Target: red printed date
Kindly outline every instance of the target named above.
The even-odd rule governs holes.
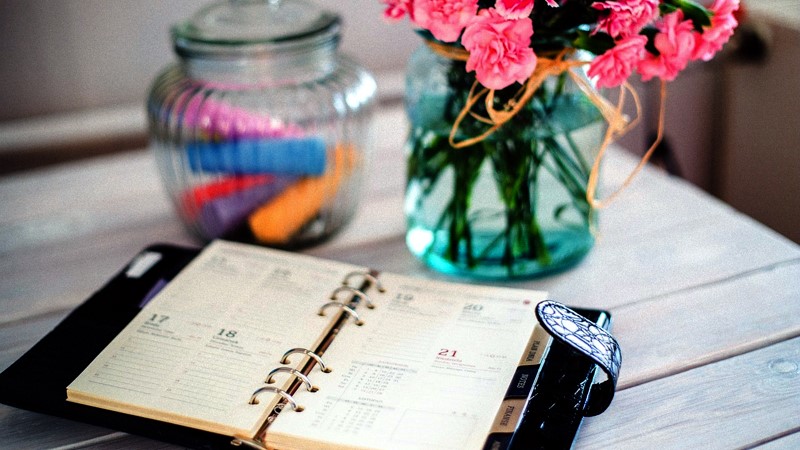
[[[441,348],[437,355],[441,357],[446,357],[455,358],[457,355],[457,350],[451,349]]]

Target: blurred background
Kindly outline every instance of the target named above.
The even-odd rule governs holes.
[[[115,152],[140,150],[147,146],[144,100],[151,81],[162,68],[174,60],[168,27],[189,16],[207,2],[196,0],[0,0],[0,175],[24,176],[25,172],[60,163]],[[735,40],[711,63],[690,66],[669,88],[666,139],[653,162],[800,243],[800,0],[742,0],[746,12]],[[383,20],[380,0],[316,0],[319,5],[342,14],[344,25],[342,50],[370,69],[378,80],[380,101],[386,105],[402,102],[404,68],[408,57],[420,42],[407,23],[389,24]],[[658,105],[657,85],[637,85],[645,101],[644,123],[620,143],[631,152],[640,155],[652,139]]]

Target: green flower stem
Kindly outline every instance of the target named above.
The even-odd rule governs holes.
[[[545,167],[552,176],[560,181],[565,188],[569,191],[571,201],[578,211],[584,212],[588,210],[588,204],[585,199],[585,193],[586,189],[573,183],[575,182],[564,177],[563,171],[545,164]]]
[[[580,180],[584,179],[588,179],[588,173],[584,173],[581,168],[560,144],[552,138],[545,138],[543,141],[544,146],[557,162],[566,175],[569,175],[570,179],[579,185],[581,184]]]
[[[541,162],[537,149],[540,145],[536,140],[532,140],[528,149],[516,146],[517,141],[510,136],[505,139],[501,138],[494,143],[493,160],[495,179],[503,201],[506,219],[506,227],[502,233],[504,246],[501,262],[507,269],[510,277],[514,275],[514,263],[521,258],[537,259],[541,264],[548,264],[551,259],[536,217],[536,188],[538,184],[538,172]]]
[[[469,218],[469,214],[474,186],[480,174],[480,167],[485,156],[482,152],[473,150],[458,150],[450,149],[449,152],[460,152],[456,157],[450,158],[450,162],[453,166],[453,194],[437,225],[437,230],[447,226],[449,239],[447,244],[446,255],[447,259],[453,262],[461,261],[461,250],[463,245],[464,253],[463,257],[468,267],[474,267],[476,263],[474,255],[471,224]]]
[[[581,177],[581,174],[575,175],[576,165],[565,153],[563,149],[555,142],[550,139],[546,139],[545,146],[548,150],[554,162],[558,168],[558,176],[573,195],[580,194],[581,190],[585,191],[585,187],[586,181],[582,180],[588,180],[588,175],[585,177]]]
[[[586,182],[582,183],[573,178],[569,178],[565,176],[565,171],[545,163],[545,167],[552,176],[561,182],[565,189],[569,191],[570,195],[570,199],[573,206],[577,211],[581,212],[581,217],[583,217],[586,226],[589,226],[591,219],[588,215],[590,211],[589,205],[586,199]]]
[[[531,153],[532,157],[531,166],[529,170],[529,184],[532,191],[532,202],[530,206],[531,213],[530,218],[527,222],[527,231],[534,246],[534,251],[533,255],[542,266],[546,266],[550,264],[552,259],[549,249],[547,247],[543,232],[537,220],[536,214],[538,207],[535,200],[539,197],[539,171],[543,165],[545,151],[543,148],[541,152],[537,151],[539,147],[534,139],[531,143]]]
[[[564,137],[567,142],[569,146],[573,156],[580,166],[582,170],[582,174],[585,174],[588,181],[588,176],[591,170],[591,168],[584,156],[579,147],[572,137],[572,133],[566,132],[568,133],[564,133]]]

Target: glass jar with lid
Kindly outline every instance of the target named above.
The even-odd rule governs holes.
[[[180,217],[193,232],[205,240],[220,238],[248,241],[276,247],[295,248],[319,242],[340,229],[356,211],[366,156],[370,146],[369,129],[377,87],[371,75],[354,61],[338,53],[341,25],[339,17],[303,0],[229,0],[209,5],[172,29],[172,37],[179,60],[165,69],[153,82],[147,104],[151,143],[165,187]]]

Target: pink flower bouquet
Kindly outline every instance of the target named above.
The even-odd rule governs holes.
[[[537,65],[537,53],[555,48],[569,48],[587,50],[597,56],[588,71],[599,87],[618,87],[637,71],[645,81],[655,77],[671,82],[691,60],[709,60],[728,41],[737,25],[734,13],[739,9],[739,0],[715,0],[707,7],[689,0],[619,0],[615,1],[573,0],[381,0],[386,6],[385,17],[390,20],[400,20],[407,16],[413,25],[430,33],[432,39],[461,46],[469,52],[466,71],[474,71],[477,80],[488,89],[500,89],[523,82],[533,74]]]
[[[386,18],[392,21],[409,20],[428,44],[411,59],[405,99],[411,125],[408,146],[408,181],[406,194],[407,244],[412,253],[436,269],[455,274],[498,279],[534,276],[561,270],[575,264],[593,246],[597,203],[594,197],[600,159],[609,142],[626,131],[628,124],[619,106],[607,101],[596,89],[620,87],[620,102],[631,89],[626,81],[636,73],[642,80],[661,79],[663,84],[674,79],[693,60],[709,61],[730,38],[738,22],[734,15],[740,0],[713,0],[704,5],[688,0],[383,0]],[[580,143],[591,127],[599,130],[593,142]]]

